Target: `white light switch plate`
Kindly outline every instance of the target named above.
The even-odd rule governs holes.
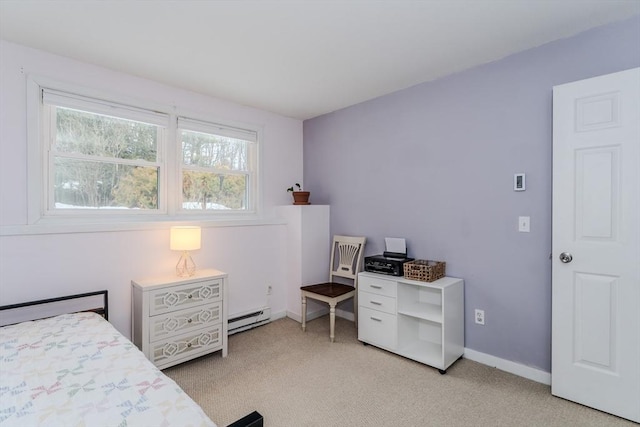
[[[526,175],[523,173],[516,173],[518,174],[514,174],[514,191],[525,191],[526,189],[526,183],[525,178],[526,180]]]
[[[518,220],[518,231],[521,232],[530,232],[530,217],[528,216],[520,216]]]

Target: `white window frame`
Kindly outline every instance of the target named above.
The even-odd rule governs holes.
[[[167,130],[170,120],[169,114],[135,108],[130,106],[86,97],[42,87],[41,91],[42,101],[41,129],[42,133],[41,148],[43,156],[43,216],[96,217],[121,217],[125,215],[155,215],[167,213],[166,197],[163,196],[164,191],[168,190],[166,175],[168,167],[164,154],[169,143],[167,136]],[[56,157],[74,158],[80,160],[92,160],[104,163],[114,163],[134,166],[153,167],[158,169],[158,209],[129,209],[125,210],[96,208],[92,209],[59,209],[55,207],[53,181],[54,183],[54,162]],[[158,126],[157,152],[155,161],[117,159],[103,158],[78,154],[60,153],[54,149],[55,131],[55,117],[53,109],[58,107],[74,109],[90,113],[101,114],[129,120],[133,120]]]
[[[195,114],[180,107],[136,100],[98,90],[84,88],[52,80],[44,77],[30,76],[27,81],[28,179],[27,214],[27,225],[36,226],[61,225],[83,230],[98,229],[102,230],[148,228],[155,221],[160,228],[167,221],[173,222],[196,221],[205,225],[210,221],[219,225],[237,225],[241,223],[261,223],[261,213],[260,160],[262,127],[223,120],[200,113]],[[89,102],[93,107],[102,105],[106,111],[113,108],[121,108],[134,118],[137,114],[144,123],[163,117],[166,121],[163,142],[158,141],[159,182],[158,187],[158,209],[143,210],[71,209],[56,210],[49,205],[53,188],[48,148],[48,132],[43,126],[46,109],[43,102],[43,89],[59,101],[66,100],[80,107],[83,102]],[[237,135],[253,135],[255,142],[247,191],[247,208],[242,210],[222,210],[194,211],[182,209],[182,152],[182,145],[178,139],[178,117],[193,123],[204,123],[215,128],[241,132]],[[143,221],[146,226],[139,226]],[[89,110],[98,113],[95,109]]]
[[[178,171],[179,175],[178,179],[181,183],[182,175],[185,170],[206,172],[216,174],[220,173],[227,175],[245,175],[247,184],[246,209],[242,210],[219,211],[211,210],[206,212],[217,212],[223,216],[229,212],[247,212],[251,213],[256,211],[257,198],[253,195],[256,193],[257,184],[258,132],[253,130],[240,128],[179,116],[177,119],[177,135],[181,130],[199,132],[212,135],[229,137],[245,141],[248,145],[247,171],[225,171],[214,168],[191,166],[185,166],[182,160],[183,156],[182,147],[178,139],[177,142],[177,153],[179,161]],[[181,203],[178,207],[180,213],[188,215],[198,214],[199,211],[193,210],[183,209]]]

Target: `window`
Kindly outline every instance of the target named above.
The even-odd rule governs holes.
[[[234,214],[243,215],[257,213],[257,152],[258,132],[254,129],[243,129],[178,115],[125,105],[38,86],[40,112],[38,150],[41,161],[41,202],[40,217],[98,217],[115,219],[133,215],[155,215],[173,219],[196,218],[206,219]]]
[[[165,142],[167,115],[134,109],[113,104],[107,104],[45,89],[43,93],[43,134],[47,152],[45,181],[48,213],[59,213],[63,211],[131,210],[160,211],[160,189],[158,184],[165,168],[160,149]]]
[[[181,117],[178,121],[178,136],[181,144],[182,206],[183,210],[252,210],[251,189],[255,187],[255,165],[257,136],[255,132],[227,127],[222,127]]]

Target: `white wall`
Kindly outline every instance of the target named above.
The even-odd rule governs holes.
[[[0,40],[0,305],[100,289],[110,290],[110,317],[113,324],[126,336],[130,336],[130,279],[169,274],[173,271],[179,255],[169,250],[169,225],[158,224],[149,229],[103,232],[52,234],[14,234],[6,231],[27,224],[27,161],[26,88],[27,76],[32,74],[101,91],[108,91],[149,102],[177,106],[214,119],[259,126],[263,128],[262,160],[263,216],[267,218],[273,215],[275,205],[290,204],[290,196],[285,189],[302,178],[302,121],[235,104],[21,46]],[[263,225],[233,226],[222,227],[213,225],[203,228],[202,249],[191,254],[199,267],[215,268],[229,273],[229,315],[269,304],[274,314],[284,313],[286,304],[285,271],[285,225],[267,222]],[[272,296],[266,296],[267,283],[273,286]]]

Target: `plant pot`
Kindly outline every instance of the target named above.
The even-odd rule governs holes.
[[[308,200],[309,200],[310,192],[308,191],[294,191],[292,193],[294,201],[293,205],[308,205],[310,204]]]

